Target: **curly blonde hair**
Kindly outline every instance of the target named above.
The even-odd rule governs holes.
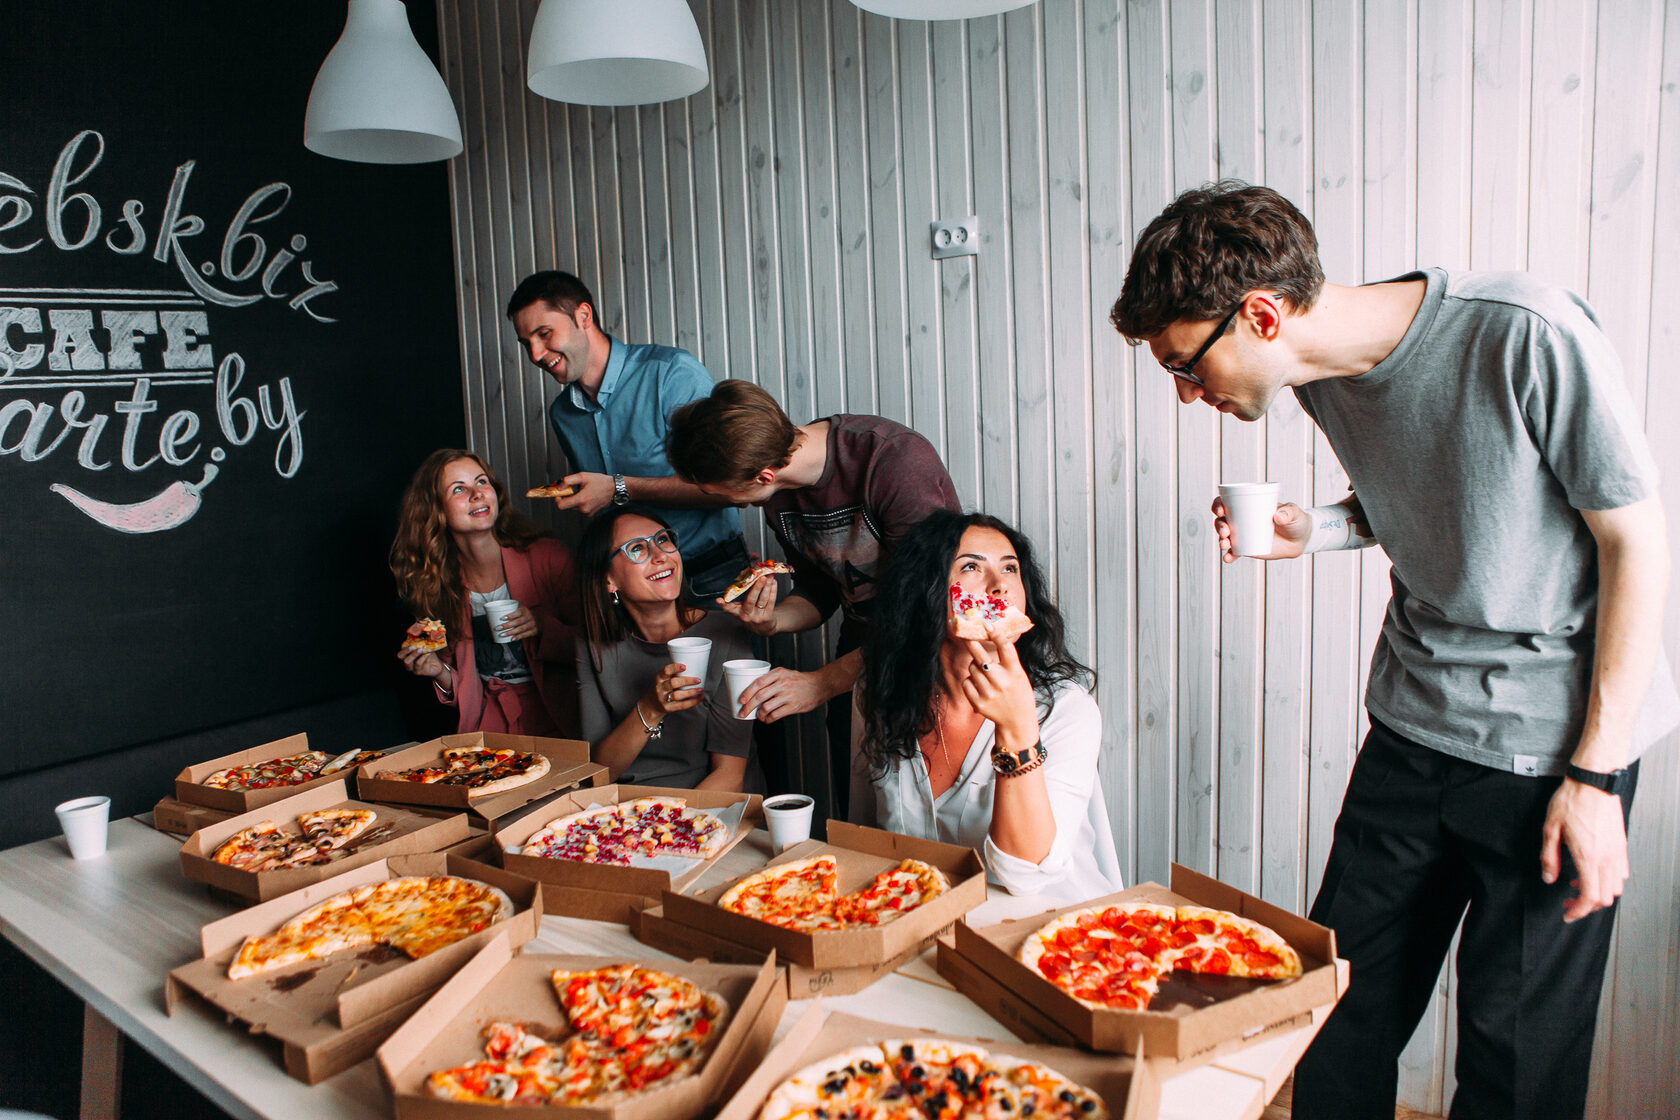
[[[443,621],[451,643],[464,639],[462,624],[465,588],[454,538],[448,528],[438,482],[446,466],[461,460],[473,460],[488,478],[498,498],[498,515],[492,531],[499,545],[522,550],[547,534],[543,527],[511,508],[505,486],[479,456],[469,450],[446,448],[431,453],[418,468],[401,499],[397,532],[389,553],[389,563],[400,596],[416,615]]]

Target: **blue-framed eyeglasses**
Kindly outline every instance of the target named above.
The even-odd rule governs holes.
[[[1188,361],[1181,365],[1174,365],[1165,361],[1159,363],[1163,368],[1176,377],[1199,386],[1205,383],[1192,372],[1194,368],[1217,340],[1225,335],[1230,325],[1243,306],[1243,302],[1239,302],[1220,322],[1213,332]]]
[[[674,553],[678,551],[677,536],[676,531],[669,529],[663,529],[653,535],[627,540],[616,549],[612,555],[623,553],[631,563],[639,565],[647,562],[652,557],[655,546],[664,553]]]

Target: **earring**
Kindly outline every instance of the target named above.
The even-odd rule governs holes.
[[[610,592],[612,604],[618,605],[620,601],[619,593],[616,589]]]

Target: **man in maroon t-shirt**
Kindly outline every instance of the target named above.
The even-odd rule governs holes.
[[[777,667],[742,694],[742,712],[758,707],[758,719],[768,722],[812,710],[830,699],[829,728],[837,798],[848,788],[850,693],[861,671],[860,641],[879,577],[895,542],[929,513],[939,509],[960,510],[953,483],[933,446],[918,432],[879,416],[840,414],[795,426],[767,392],[744,380],[718,382],[709,398],[686,404],[671,413],[666,455],[676,475],[736,504],[760,506],[794,569],[792,592],[778,604],[776,580],[760,579],[736,602],[723,605],[756,633],[766,636],[806,631],[820,626],[837,608],[844,610],[837,659],[810,673]]]

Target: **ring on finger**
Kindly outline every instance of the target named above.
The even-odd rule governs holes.
[[[992,667],[991,663],[982,662],[979,667],[981,672],[988,673]]]

